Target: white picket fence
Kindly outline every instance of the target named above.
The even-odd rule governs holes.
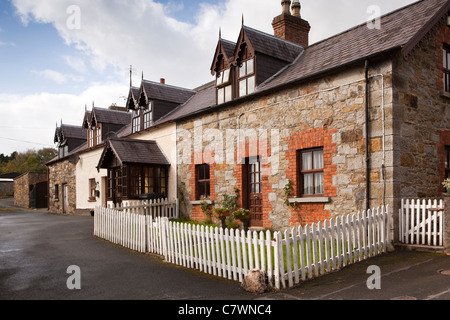
[[[132,213],[142,214],[150,216],[154,218],[159,217],[166,217],[170,219],[175,219],[179,218],[179,199],[170,200],[166,198],[165,199],[161,199],[147,200],[127,200],[122,202],[122,204],[115,206],[111,203],[108,204],[108,208],[112,208],[121,211]]]
[[[274,288],[291,287],[303,280],[317,276],[381,253],[386,252],[389,241],[390,216],[388,207],[338,218],[309,226],[293,228],[284,232],[257,232],[209,227],[173,222],[165,218],[147,216],[136,214],[126,226],[122,227],[118,225],[124,218],[110,217],[121,214],[115,210],[98,207],[95,213],[96,218],[107,227],[106,239],[104,231],[95,234],[114,243],[131,245],[133,250],[150,252],[162,255],[166,261],[189,268],[196,269],[203,272],[241,282],[247,273],[254,268],[262,270],[267,274],[270,283]],[[132,241],[124,241],[122,235],[127,232],[135,232],[131,235]],[[127,215],[125,219],[130,219]]]
[[[442,199],[402,199],[401,203],[401,207],[399,211],[399,241],[404,244],[439,246],[443,246],[443,216],[444,204]]]

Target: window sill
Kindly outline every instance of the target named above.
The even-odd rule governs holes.
[[[290,198],[289,201],[291,203],[328,203],[332,200],[331,199],[330,197],[306,197],[302,198]]]
[[[190,201],[191,205],[199,205],[203,202],[205,202],[210,205],[214,205],[215,204],[214,200],[196,200],[194,201]]]
[[[445,98],[450,99],[450,93],[448,92],[441,91],[440,94],[441,97]]]
[[[97,202],[97,200],[95,199],[88,199],[88,202]]]

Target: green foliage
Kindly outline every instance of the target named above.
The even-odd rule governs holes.
[[[293,183],[290,179],[284,188],[284,192],[286,197],[284,202],[285,204],[286,205],[294,209],[296,209],[297,205],[297,203],[290,203],[289,198],[293,190],[294,190]]]
[[[237,200],[239,197],[239,189],[237,188],[234,189],[235,194],[230,196],[226,194],[223,195],[223,199],[221,203],[222,207],[222,208],[226,209],[229,213],[232,213],[237,210],[238,206],[238,202]]]
[[[45,163],[56,157],[57,153],[56,149],[50,148],[44,148],[37,151],[35,150],[28,150],[24,152],[14,152],[9,156],[5,156],[4,154],[0,154],[0,173],[12,173],[10,172],[25,173],[31,171],[46,171]]]
[[[238,220],[245,221],[250,219],[251,215],[252,214],[250,210],[241,208],[233,212],[233,217]]]

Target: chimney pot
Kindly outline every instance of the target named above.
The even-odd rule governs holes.
[[[165,79],[163,78],[160,79],[160,84],[165,84]]]
[[[292,6],[292,15],[296,17],[301,18],[301,16],[300,12],[301,6],[299,1],[293,1]]]
[[[290,7],[291,5],[291,1],[289,0],[283,0],[281,1],[282,9],[282,13],[284,14],[291,15]]]

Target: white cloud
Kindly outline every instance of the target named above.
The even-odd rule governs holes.
[[[71,74],[66,75],[54,70],[47,69],[45,70],[40,71],[32,70],[31,73],[32,73],[43,79],[49,80],[58,84],[64,84],[70,81],[77,83],[80,83],[84,81],[84,77]]]
[[[95,106],[105,108],[114,103],[118,105],[124,105],[124,101],[119,96],[128,94],[128,87],[118,84],[110,83],[112,84],[96,85],[91,87],[83,92],[79,95],[44,93],[24,96],[18,95],[0,94],[0,142],[1,148],[0,153],[9,154],[15,151],[23,151],[30,148],[40,148],[44,146],[53,146],[53,137],[56,124],[62,120],[63,123],[81,126],[82,121],[86,105],[89,111],[95,101]],[[19,141],[27,141],[34,142],[34,144]],[[13,141],[4,138],[15,139]]]

